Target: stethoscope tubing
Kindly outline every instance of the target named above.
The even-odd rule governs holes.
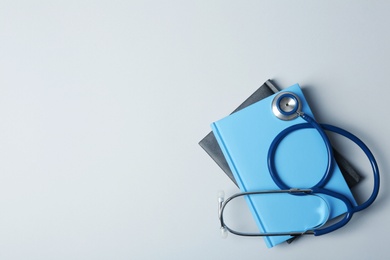
[[[312,230],[316,236],[326,234],[342,227],[347,224],[352,217],[354,213],[362,210],[370,206],[375,200],[379,192],[380,182],[379,169],[374,156],[367,146],[357,137],[351,133],[341,128],[332,125],[324,124],[319,124],[311,117],[302,113],[298,113],[307,123],[296,124],[285,129],[278,134],[270,145],[267,161],[270,174],[276,185],[282,190],[286,190],[293,189],[282,181],[277,172],[274,161],[276,150],[280,142],[289,134],[300,129],[311,128],[315,128],[321,136],[325,144],[327,150],[328,160],[327,167],[324,175],[318,183],[313,186],[308,188],[313,192],[310,193],[317,193],[331,196],[341,200],[347,208],[347,211],[343,219],[336,223],[326,228]],[[371,195],[365,202],[357,206],[353,205],[345,195],[323,188],[330,179],[334,161],[331,144],[324,130],[333,132],[341,135],[351,140],[361,148],[369,160],[373,171],[374,185]]]

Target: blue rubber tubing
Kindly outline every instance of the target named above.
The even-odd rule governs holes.
[[[289,134],[297,130],[309,128],[315,128],[321,136],[326,146],[328,160],[326,169],[324,175],[318,183],[311,187],[312,193],[319,193],[328,195],[334,197],[343,201],[347,207],[347,211],[343,219],[336,223],[326,228],[313,231],[316,236],[326,234],[340,228],[348,223],[354,213],[365,209],[371,205],[375,200],[379,192],[380,182],[379,168],[374,156],[367,146],[357,137],[351,133],[341,128],[332,125],[324,124],[318,124],[312,117],[305,115],[301,115],[308,123],[297,124],[289,127],[280,132],[275,138],[271,144],[268,153],[268,157],[267,159],[269,172],[276,185],[283,190],[287,190],[292,188],[285,184],[281,179],[276,170],[274,159],[276,150],[281,141]],[[366,155],[370,162],[373,173],[374,183],[372,192],[369,198],[363,203],[357,206],[353,206],[351,202],[343,195],[323,188],[330,179],[334,161],[332,148],[329,139],[324,131],[330,131],[343,136],[349,139],[359,146]],[[306,187],[298,187],[301,188],[308,188]]]

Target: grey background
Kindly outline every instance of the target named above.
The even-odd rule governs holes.
[[[390,4],[386,1],[68,1],[0,1],[0,259],[292,259],[310,258],[323,259],[384,259],[390,252],[387,241],[389,229],[389,135],[388,110],[390,51],[389,23]],[[262,240],[230,236],[227,240],[220,239],[216,209],[216,193],[223,188],[230,195],[238,190],[197,144],[210,129],[209,124],[227,115],[269,77],[282,87],[300,83],[318,119],[347,129],[362,138],[376,155],[382,175],[382,188],[375,204],[364,212],[357,214],[345,228],[323,237],[305,237],[290,245],[281,245],[268,250]],[[366,177],[359,187],[360,201],[370,194],[371,186],[369,166],[363,155],[350,144],[339,141],[341,150]]]

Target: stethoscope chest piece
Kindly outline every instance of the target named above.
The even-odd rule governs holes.
[[[300,112],[301,112],[301,103],[299,97],[295,94],[291,92],[281,92],[275,96],[272,102],[272,110],[273,112],[276,117],[282,120],[290,120],[294,119],[298,117]]]

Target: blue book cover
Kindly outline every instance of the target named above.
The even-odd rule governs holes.
[[[267,163],[267,156],[270,145],[276,136],[284,129],[292,125],[306,122],[301,117],[288,121],[284,121],[275,117],[271,109],[271,104],[275,94],[216,122],[211,125],[213,132],[231,169],[239,187],[242,192],[264,190],[279,190],[278,186],[274,183],[269,173]],[[346,212],[346,206],[340,201],[332,197],[320,194],[316,196],[296,196],[288,194],[271,194],[267,195],[255,195],[246,197],[247,202],[258,227],[261,232],[278,232],[301,231],[313,229],[322,225],[328,220],[336,217]],[[298,188],[309,188],[316,184],[322,177],[325,171],[327,163],[327,153],[322,139],[317,131],[309,128],[292,132],[281,141],[275,154],[275,164],[279,175],[284,182],[291,187]],[[357,205],[336,163],[331,178],[324,188],[343,194]],[[313,117],[312,113],[298,83],[284,90],[293,92],[301,99],[303,112]],[[287,240],[291,236],[269,236],[264,238],[268,247],[272,247]]]

